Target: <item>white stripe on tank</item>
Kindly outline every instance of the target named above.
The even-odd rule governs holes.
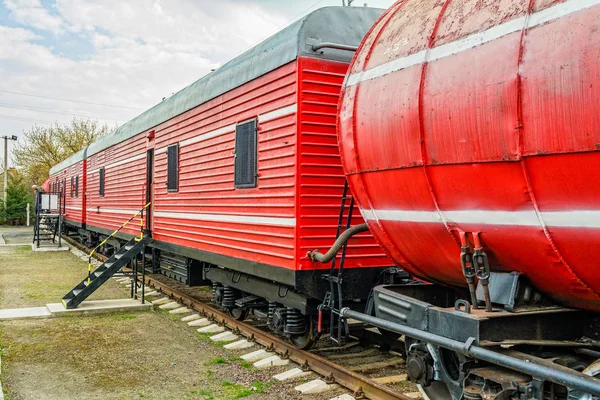
[[[452,42],[447,43],[431,49],[425,50],[403,57],[388,62],[365,71],[349,74],[344,86],[351,86],[363,82],[381,77],[390,73],[425,63],[427,61],[433,61],[457,54],[495,40],[510,34],[521,31],[527,25],[530,29],[592,7],[600,5],[600,0],[566,0],[566,1],[530,15],[527,23],[527,16],[523,16],[492,27],[484,31],[478,32]]]
[[[393,210],[387,209],[381,210],[361,209],[364,220],[376,220],[421,223],[442,223],[441,213],[447,223],[479,225],[514,226],[542,226],[535,211],[515,211],[467,210],[431,211]],[[539,213],[546,227],[600,228],[600,210],[571,210],[569,211],[548,211]]]

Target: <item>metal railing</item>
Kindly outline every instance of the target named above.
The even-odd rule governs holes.
[[[95,247],[92,250],[88,256],[88,285],[91,281],[92,265],[92,258],[99,248],[106,244],[108,240],[112,238],[126,226],[138,216],[141,215],[140,222],[140,237],[135,239],[139,241],[143,239],[144,231],[144,211],[150,206],[152,202],[148,202],[147,204],[138,211],[125,222],[117,229],[113,232]]]

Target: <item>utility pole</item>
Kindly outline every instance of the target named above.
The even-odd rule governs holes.
[[[7,199],[8,177],[8,139],[16,141],[17,140],[17,136],[13,135],[11,136],[3,136],[4,142],[4,181],[3,192],[4,206],[4,210],[8,209],[7,208]]]

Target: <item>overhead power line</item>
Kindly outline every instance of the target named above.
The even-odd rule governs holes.
[[[143,110],[143,108],[137,107],[133,107],[121,105],[117,105],[101,103],[90,102],[86,101],[69,99],[54,97],[24,93],[4,90],[0,90],[0,93],[4,93],[17,95],[31,97],[41,98],[60,101],[70,102],[74,103],[87,104],[107,107],[122,108],[136,110]]]
[[[14,120],[27,122],[31,122],[47,124],[53,124],[57,121],[48,121],[35,119],[18,117],[14,116],[2,115],[0,113],[0,119],[9,119]]]
[[[40,107],[0,102],[0,107],[29,110],[53,114],[58,114],[78,116],[88,118],[107,119],[112,121],[121,122],[123,118],[117,118],[112,116],[108,116],[92,115],[70,110],[62,109],[52,109]]]

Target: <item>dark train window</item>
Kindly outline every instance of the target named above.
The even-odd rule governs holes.
[[[257,186],[257,121],[256,119],[236,125],[235,150],[234,161],[235,165],[234,170],[234,186],[237,188],[251,188]]]
[[[78,197],[79,178],[79,176],[78,174],[75,178],[75,197]]]
[[[167,190],[170,192],[174,192],[178,191],[178,171],[179,167],[178,163],[179,149],[179,144],[168,146],[167,151]]]
[[[99,196],[103,197],[105,194],[105,170],[104,168],[100,168],[99,171]]]
[[[75,189],[74,181],[74,177],[72,176],[70,180],[70,196],[71,198],[74,197],[74,187]]]

